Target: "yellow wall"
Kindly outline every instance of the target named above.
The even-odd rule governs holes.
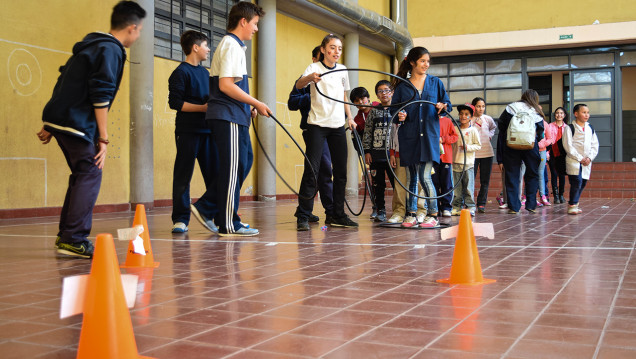
[[[69,169],[55,140],[44,147],[34,134],[41,128],[41,112],[50,97],[59,73],[58,68],[66,62],[70,55],[73,44],[91,31],[109,31],[109,14],[116,1],[67,1],[45,2],[28,0],[24,1],[4,1],[0,16],[0,62],[6,70],[0,72],[0,173],[0,209],[43,207],[56,207],[62,205],[68,181]],[[101,193],[97,204],[112,203],[125,203],[129,201],[129,180],[128,131],[129,125],[128,76],[129,69],[127,65],[119,93],[109,115],[109,132],[111,139],[106,162]]]
[[[527,1],[501,0],[486,0],[475,3],[468,3],[463,0],[431,0],[429,1],[408,1],[408,24],[409,30],[414,38],[423,37],[499,32],[592,24],[596,20],[605,23],[632,21],[636,20],[636,2],[632,0],[615,0],[610,3],[596,0],[566,1],[543,0]],[[422,14],[422,21],[418,21],[416,14]],[[475,18],[470,17],[475,14]]]
[[[358,0],[358,5],[375,12],[390,19],[391,17],[391,6],[390,1],[382,0]]]

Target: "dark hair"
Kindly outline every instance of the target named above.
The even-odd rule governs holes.
[[[116,30],[120,30],[125,28],[130,25],[139,25],[142,20],[146,16],[146,12],[140,5],[135,2],[131,1],[121,1],[113,7],[113,10],[111,16],[111,29]]]
[[[327,45],[332,39],[336,39],[342,42],[342,40],[336,35],[329,33],[331,34],[327,34],[323,39],[319,48],[325,48],[325,50]],[[324,59],[324,54],[321,52],[320,51],[319,61],[323,61]]]
[[[579,112],[580,108],[583,107],[589,107],[586,104],[582,103],[575,105],[573,109],[574,114],[575,113]]]
[[[391,84],[388,80],[381,80],[377,82],[375,86],[375,93],[377,94],[379,86],[385,85],[389,87],[389,89],[392,89]]]
[[[430,56],[429,52],[426,48],[418,46],[411,49],[400,65],[398,69],[397,76],[406,79],[408,74],[412,69],[411,62],[416,62],[423,56],[427,54]],[[398,78],[393,78],[392,83],[392,88],[396,88],[401,80],[397,79]]]
[[[563,120],[565,124],[568,124],[569,116],[566,110],[562,107],[557,107],[554,112],[555,115],[558,110],[562,110],[564,113],[564,118]]]
[[[199,46],[204,42],[208,42],[209,41],[208,37],[204,34],[200,32],[193,30],[187,30],[181,35],[180,42],[182,49],[186,56],[190,54],[195,44]]]
[[[485,106],[486,102],[482,97],[476,97],[472,100],[471,104],[474,106],[476,106],[479,101],[485,102],[484,103]]]
[[[320,54],[321,54],[320,50],[320,46],[316,46],[312,51],[312,57],[315,58],[319,58]]]
[[[350,98],[351,102],[355,102],[356,100],[361,99],[365,97],[369,98],[370,96],[366,88],[362,87],[355,87],[350,93]]]
[[[261,17],[265,15],[265,11],[259,6],[250,2],[244,1],[240,1],[231,8],[229,13],[228,18],[226,29],[228,32],[232,31],[238,27],[240,20],[244,18],[249,22],[255,17],[257,16]]]
[[[523,92],[520,101],[525,103],[529,106],[535,109],[535,110],[545,121],[545,117],[541,108],[539,104],[539,96],[537,92],[535,90],[531,89],[527,89],[527,90]]]

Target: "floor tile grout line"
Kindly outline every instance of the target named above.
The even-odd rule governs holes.
[[[625,263],[625,265],[619,280],[619,282],[611,303],[610,308],[606,316],[606,319],[600,335],[596,345],[595,351],[592,358],[594,359],[598,358],[599,353],[603,342],[606,330],[610,324],[612,314],[616,305],[615,305],[623,284],[626,272],[628,268],[634,253],[634,249],[633,247]],[[620,223],[620,221],[616,224]]]
[[[553,297],[535,317],[534,319],[501,356],[501,358],[505,358],[511,351],[526,335],[534,325],[556,299],[565,289],[567,286],[573,279],[582,269],[584,265],[589,261],[584,259],[581,263],[578,268],[562,286],[561,288]],[[616,228],[619,222],[617,222],[612,229],[606,235],[606,239]],[[600,215],[600,217],[586,228],[587,229],[604,217]],[[580,231],[578,235],[571,240],[574,240],[586,230]],[[592,258],[594,252],[587,258]],[[600,241],[599,244],[604,241]],[[559,251],[555,251],[555,253]]]

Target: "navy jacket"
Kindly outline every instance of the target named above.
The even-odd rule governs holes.
[[[309,112],[311,108],[311,104],[310,85],[300,89],[296,89],[296,84],[295,82],[293,88],[290,94],[288,100],[288,108],[293,111],[300,110],[301,115],[300,129],[307,129],[307,121]]]
[[[95,142],[98,137],[97,125],[94,110],[96,108],[110,107],[113,102],[122,78],[126,54],[124,47],[118,40],[111,35],[103,33],[90,33],[81,41],[75,44],[73,48],[73,54],[64,66],[60,67],[60,75],[54,88],[52,96],[43,111],[44,128],[48,131],[60,131],[80,137],[90,142]]]
[[[168,101],[170,108],[177,111],[175,123],[175,133],[211,133],[211,129],[207,126],[205,118],[205,112],[181,112],[184,102],[200,105],[206,104],[209,96],[209,71],[202,66],[194,66],[186,62],[182,62],[173,72],[168,80],[169,84],[169,92]]]
[[[436,108],[432,104],[416,103],[405,107],[407,115],[398,132],[398,137],[400,152],[400,166],[415,165],[431,161],[440,163],[440,148],[439,144],[440,130],[440,124]],[[427,75],[421,95],[419,93],[415,94],[414,100],[425,100],[435,103],[441,102],[447,104],[447,111],[452,112],[452,106],[448,95],[440,79],[431,75]],[[414,88],[410,85],[403,82],[397,85],[392,100],[392,104],[402,103],[410,100],[413,96]],[[397,116],[395,120],[398,123]]]

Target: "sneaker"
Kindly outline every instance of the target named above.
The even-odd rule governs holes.
[[[298,218],[297,221],[297,231],[307,231],[310,229],[308,219],[304,218]]]
[[[442,213],[442,217],[451,217],[452,215],[451,211],[447,210],[443,210]]]
[[[498,208],[503,209],[507,209],[508,207],[507,203],[504,203],[498,206],[500,207]]]
[[[505,204],[503,197],[500,195],[499,194],[496,198],[497,202],[498,202],[499,208],[503,208],[505,207],[501,207]]]
[[[402,227],[410,228],[411,227],[417,226],[418,222],[416,216],[411,215],[407,215],[407,216],[403,222],[402,225]]]
[[[332,215],[328,215],[327,213],[325,220],[325,225],[332,225],[334,221],[334,219]]]
[[[251,236],[258,235],[259,233],[258,229],[243,227],[239,229],[232,233],[224,233],[219,232],[217,233],[221,236]]]
[[[511,209],[510,209],[506,212],[509,214],[518,214],[518,212]]]
[[[455,208],[453,208],[451,212],[451,215],[454,216],[459,216],[461,213],[461,209]]]
[[[470,208],[469,211],[471,216],[474,217],[475,215],[475,208]]]
[[[353,221],[346,215],[344,217],[338,218],[334,217],[332,222],[331,225],[335,227],[336,227],[357,228],[359,224]]]
[[[240,222],[243,227],[250,228],[250,224],[242,222]]]
[[[398,214],[393,214],[388,221],[388,223],[401,223],[404,221],[404,217]]]
[[[544,205],[539,201],[537,201],[537,207],[543,207]]]
[[[419,224],[419,227],[422,228],[432,228],[436,227],[439,223],[438,219],[436,218],[437,217],[427,216],[422,223]]]
[[[59,242],[58,244],[57,253],[84,258],[92,258],[94,250],[94,247],[91,241],[85,240],[80,243],[71,243]]]
[[[315,223],[319,222],[319,217],[313,214],[310,214],[308,220],[308,222]]]
[[[547,199],[547,196],[543,195],[542,197],[541,195],[541,201],[539,202],[546,206],[551,206],[551,202],[550,204],[548,197]]]
[[[188,231],[188,227],[183,223],[182,222],[178,222],[174,224],[172,229],[172,233],[184,233]]]
[[[190,205],[191,212],[195,217],[201,224],[201,225],[207,229],[211,232],[215,233],[219,233],[217,226],[215,225],[213,221],[206,218],[202,215],[201,215],[197,209],[193,204]]]
[[[477,209],[479,213],[486,213],[485,206],[477,206],[479,207]]]
[[[424,213],[418,213],[416,216],[417,223],[423,223],[426,217],[426,214]]]
[[[579,205],[570,205],[569,204],[567,213],[571,215],[577,215],[581,213],[583,211],[579,211],[578,206]]]
[[[524,205],[525,205],[526,201],[526,196],[524,195],[522,195],[521,200],[521,204]]]
[[[560,203],[564,204],[565,202],[566,204],[566,201],[563,195],[559,195],[559,199]]]
[[[59,245],[61,238],[60,236],[57,236],[55,242],[55,248],[59,248]]]
[[[376,222],[385,222],[387,219],[386,215],[386,211],[384,210],[379,210],[375,219]]]
[[[375,208],[374,207],[371,216],[370,214],[370,219],[375,219],[377,216],[377,212]]]
[[[536,209],[532,209],[526,208],[527,211],[531,213],[537,213],[537,210]]]

